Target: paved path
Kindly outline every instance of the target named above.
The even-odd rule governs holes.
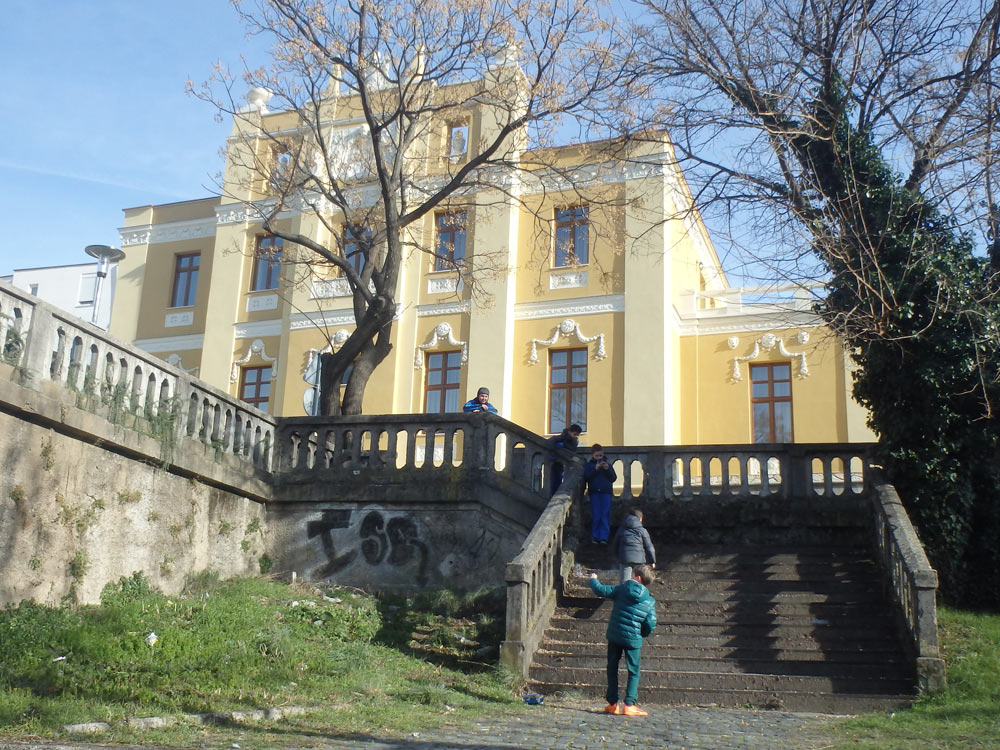
[[[829,746],[829,741],[821,737],[822,728],[836,717],[812,714],[711,708],[647,706],[650,716],[639,718],[605,715],[590,703],[565,700],[532,708],[527,714],[481,720],[468,729],[422,733],[391,740],[360,737],[332,737],[321,745],[328,750],[507,750],[514,748],[518,750],[624,750],[630,748],[662,748],[666,750],[817,750]]]
[[[563,699],[532,708],[523,714],[479,720],[467,728],[421,732],[395,739],[375,738],[361,735],[317,737],[311,736],[308,745],[316,750],[616,750],[656,748],[666,750],[819,750],[829,746],[829,740],[823,738],[823,726],[838,718],[815,714],[712,708],[647,706],[649,716],[639,718],[605,715],[589,702]],[[6,743],[0,740],[0,750],[97,750],[98,745],[45,743]],[[287,747],[296,748],[295,739],[290,737]]]

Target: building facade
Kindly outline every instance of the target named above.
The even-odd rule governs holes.
[[[545,436],[575,422],[584,427],[584,443],[637,444],[870,441],[863,411],[850,397],[850,365],[840,343],[809,310],[807,289],[772,291],[757,305],[743,291],[731,288],[664,137],[615,158],[578,145],[548,150],[547,155],[584,178],[571,184],[558,172],[502,175],[504,192],[481,187],[451,198],[409,228],[412,251],[405,256],[400,275],[391,354],[374,372],[365,393],[364,413],[456,411],[484,385],[503,416]],[[116,295],[110,332],[276,416],[314,414],[317,407],[317,352],[341,346],[356,324],[347,280],[332,266],[305,262],[310,253],[266,233],[254,205],[268,200],[266,185],[248,189],[239,153],[248,143],[234,125],[223,197],[126,209]],[[449,164],[464,159],[490,125],[488,112],[472,109],[461,119],[432,128],[423,148]],[[333,247],[331,232],[350,230],[347,216],[288,209],[277,218],[283,228]],[[330,110],[331,143],[348,148],[358,124],[357,109],[347,101]],[[296,130],[288,113],[261,111],[257,115],[261,131]],[[347,233],[338,246],[347,258],[358,256]],[[461,270],[487,268],[470,284]]]
[[[91,322],[107,330],[109,325],[117,276],[117,263],[110,263],[106,278],[98,279],[99,266],[96,262],[67,265],[14,269],[11,275],[2,278],[17,287],[78,317],[87,322]]]

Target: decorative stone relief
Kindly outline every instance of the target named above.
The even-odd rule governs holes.
[[[417,313],[418,317],[423,317],[450,314],[465,314],[470,312],[470,304],[467,300],[462,302],[422,305],[417,306]]]
[[[566,288],[586,287],[588,283],[588,275],[586,271],[579,271],[567,273],[550,273],[549,280],[549,286],[550,290]]]
[[[264,342],[260,339],[256,339],[251,342],[250,348],[245,357],[239,360],[234,360],[231,375],[231,382],[236,383],[239,378],[240,365],[246,364],[250,362],[254,355],[258,355],[260,359],[265,362],[272,363],[272,368],[276,367],[277,359],[266,354]],[[272,373],[272,383],[274,379],[274,375]]]
[[[423,359],[422,354],[424,350],[435,347],[438,345],[440,339],[445,339],[450,346],[461,346],[461,365],[467,364],[468,358],[467,342],[455,340],[450,324],[446,323],[440,323],[434,328],[430,340],[425,345],[419,345],[416,349],[414,364],[414,369],[421,369],[423,365]]]
[[[166,363],[181,370],[183,372],[189,374],[196,374],[199,369],[198,365],[192,368],[185,368],[182,362],[182,358],[178,353],[173,353],[165,358]]]
[[[537,345],[550,346],[554,344],[561,338],[567,338],[573,336],[581,343],[586,344],[596,341],[598,342],[597,348],[593,356],[593,360],[602,360],[606,358],[603,332],[589,337],[582,334],[577,323],[571,319],[566,319],[559,324],[549,339],[545,340],[532,339],[529,360],[529,364],[538,364]]]
[[[176,327],[185,326],[193,324],[194,311],[186,311],[188,312],[169,313],[165,316],[164,327]]]
[[[346,278],[340,277],[332,279],[316,280],[312,282],[311,289],[312,298],[316,299],[325,298],[345,297],[351,296],[351,292],[349,284]]]
[[[455,293],[461,287],[461,279],[457,276],[444,276],[442,277],[433,277],[428,279],[427,293],[431,294]]]
[[[736,349],[739,343],[739,338],[736,336],[730,336],[727,340],[727,345],[729,349]]]
[[[149,243],[151,236],[151,230],[147,229],[132,231],[120,231],[120,243],[122,247],[125,247]]]
[[[237,223],[242,223],[247,221],[247,211],[244,206],[240,208],[220,209],[216,209],[216,218],[217,224],[221,225]]]
[[[793,359],[798,359],[799,364],[796,378],[807,378],[810,374],[806,360],[806,354],[802,352],[791,352],[787,350],[783,340],[771,333],[766,333],[755,341],[752,350],[748,355],[734,357],[730,382],[737,382],[741,380],[740,363],[753,361],[759,357],[762,351],[770,352],[776,348],[781,355]],[[808,331],[800,331],[796,336],[796,341],[800,344],[806,344],[809,339]],[[738,338],[733,336],[728,340],[732,343],[735,339],[735,344],[730,343],[730,348],[734,348],[738,343]]]
[[[275,294],[269,294],[265,295],[258,295],[247,297],[246,311],[249,312],[278,309],[278,296]]]

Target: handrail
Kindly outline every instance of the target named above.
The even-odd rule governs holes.
[[[879,557],[883,582],[895,605],[901,629],[906,636],[905,644],[916,664],[918,686],[921,692],[936,693],[944,689],[946,683],[945,666],[939,651],[936,612],[937,575],[929,562],[895,488],[878,477],[872,496],[872,504],[875,538],[875,550]]]
[[[506,632],[500,651],[501,663],[522,676],[526,676],[532,658],[540,643],[544,631],[554,611],[561,582],[567,573],[564,568],[563,543],[565,527],[574,499],[579,499],[583,482],[582,464],[575,460],[566,470],[561,484],[525,540],[517,556],[505,568],[505,579],[507,587]]]

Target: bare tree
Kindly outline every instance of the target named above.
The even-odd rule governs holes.
[[[427,246],[419,233],[420,221],[453,199],[477,203],[517,199],[516,173],[552,167],[544,159],[555,132],[569,120],[584,126],[593,120],[588,115],[628,96],[619,47],[613,52],[601,42],[608,28],[599,3],[570,0],[443,1],[349,0],[233,0],[250,33],[272,38],[270,65],[235,76],[222,66],[205,86],[192,91],[234,118],[237,131],[222,192],[227,199],[244,201],[261,218],[265,230],[300,249],[299,262],[335,268],[351,289],[356,327],[337,352],[323,354],[321,397],[323,414],[358,414],[369,376],[388,355],[401,263],[412,250],[434,255],[439,266],[455,269],[475,293],[481,274],[505,272],[483,254],[465,263],[447,246]],[[312,215],[320,232],[292,231],[278,218],[290,211]],[[247,85],[256,107],[236,104]],[[264,116],[265,102],[283,117]],[[472,110],[479,111],[478,127],[469,127]],[[342,402],[339,384],[351,368]],[[346,118],[355,123],[349,128],[333,126]]]
[[[668,128],[700,209],[730,221],[748,259],[787,279],[811,278],[826,270],[823,254],[851,254],[841,259],[856,270],[861,284],[861,261],[877,262],[878,235],[859,235],[844,243],[844,202],[832,202],[819,172],[833,160],[835,129],[844,118],[854,132],[866,134],[902,180],[902,188],[917,193],[949,215],[958,229],[972,232],[981,251],[989,253],[993,271],[1000,270],[998,167],[1000,156],[997,62],[1000,55],[1000,4],[993,0],[949,0],[933,3],[909,0],[637,0],[645,15],[643,56],[656,110],[646,110],[640,117]],[[870,289],[874,307],[856,311],[856,329],[878,334],[898,303],[891,288]],[[816,158],[825,149],[826,160]]]
[[[1000,483],[997,406],[1000,401],[1000,261],[998,184],[1000,159],[1000,79],[1000,2],[989,0],[641,0],[646,16],[644,70],[656,109],[642,117],[669,128],[699,205],[718,208],[752,240],[751,257],[781,275],[818,274],[830,281],[816,308],[844,339],[857,365],[853,393],[869,410],[869,423],[879,435],[881,458],[913,514],[950,599],[994,607],[1000,599],[1000,517],[995,503]]]

